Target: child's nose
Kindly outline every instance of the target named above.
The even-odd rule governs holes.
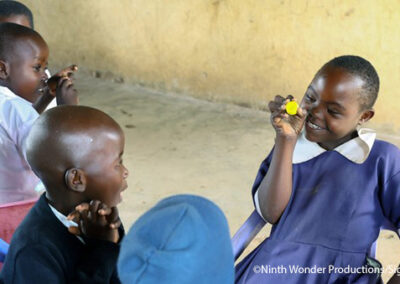
[[[41,77],[42,81],[47,81],[49,77],[48,76],[45,70],[44,70],[42,74],[41,73]]]
[[[123,178],[126,179],[128,177],[129,173],[128,169],[125,167],[124,166]]]
[[[323,112],[321,104],[315,103],[310,105],[309,111],[311,114],[313,116],[317,118],[322,118],[322,114]]]

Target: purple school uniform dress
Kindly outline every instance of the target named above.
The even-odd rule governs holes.
[[[293,164],[293,190],[289,202],[278,223],[273,226],[270,236],[236,266],[236,283],[319,283],[370,283],[372,275],[363,273],[362,267],[366,264],[366,255],[371,245],[377,238],[384,219],[388,219],[396,228],[400,228],[400,150],[392,144],[378,140],[372,141],[369,152],[364,142],[358,138],[351,142],[353,147],[344,147],[345,151],[317,151],[316,156]],[[272,151],[261,165],[252,190],[253,197],[268,169],[272,158]],[[363,158],[356,161],[347,158],[358,151],[367,151]],[[301,147],[296,146],[295,153],[301,151]],[[306,141],[306,143],[318,144]]]

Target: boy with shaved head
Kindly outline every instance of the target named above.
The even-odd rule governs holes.
[[[75,67],[65,69],[48,80],[45,73],[49,53],[49,49],[46,43],[40,35],[32,29],[13,23],[1,23],[0,28],[0,204],[29,199],[37,197],[34,188],[40,182],[31,170],[25,158],[25,140],[33,123],[52,99],[56,96],[58,104],[77,104],[77,95],[69,75],[74,71]]]
[[[122,162],[124,146],[124,134],[119,125],[110,117],[99,110],[82,106],[61,106],[47,111],[39,117],[33,126],[27,140],[27,157],[32,168],[45,185],[47,191],[39,200],[15,232],[1,275],[5,283],[119,283],[115,270],[119,249],[119,245],[123,232],[121,228],[116,206],[121,200],[121,194],[127,187],[128,172]]]

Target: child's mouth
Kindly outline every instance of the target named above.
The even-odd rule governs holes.
[[[306,125],[310,128],[314,130],[323,130],[326,129],[322,127],[312,122],[311,123],[311,119],[307,119],[306,121]]]
[[[46,85],[44,82],[40,84],[38,88],[38,92],[42,94],[43,93],[44,93]]]

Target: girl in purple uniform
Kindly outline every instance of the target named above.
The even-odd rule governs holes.
[[[376,100],[379,88],[379,78],[373,66],[366,60],[357,56],[342,56],[333,59],[324,65],[317,73],[308,88],[295,115],[287,115],[284,105],[293,98],[277,96],[269,104],[272,124],[276,132],[275,147],[262,163],[252,190],[256,209],[266,221],[273,224],[270,236],[236,266],[236,283],[317,283],[379,283],[379,269],[371,269],[377,262],[367,257],[368,250],[377,238],[382,224],[387,220],[400,229],[400,151],[394,145],[375,139],[375,131],[359,127],[374,116],[373,106]],[[394,275],[389,283],[400,283],[400,277]]]

